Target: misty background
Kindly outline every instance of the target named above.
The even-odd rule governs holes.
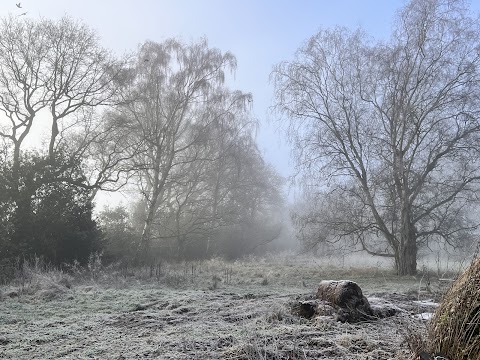
[[[34,1],[3,3],[2,94],[3,239],[5,259],[49,250],[47,257],[57,263],[87,258],[106,249],[112,261],[132,252],[133,258],[170,256],[175,258],[224,255],[232,259],[247,254],[294,247],[317,253],[362,252],[394,260],[398,274],[416,273],[418,256],[447,247],[467,252],[475,242],[477,169],[469,161],[473,153],[465,153],[477,131],[467,126],[476,115],[471,77],[458,83],[464,94],[441,85],[456,81],[449,76],[460,68],[476,78],[475,59],[455,54],[449,36],[475,31],[470,17],[478,13],[480,5],[459,1],[449,2],[433,1],[367,1],[237,2],[215,1],[76,2]],[[424,101],[442,95],[455,96],[455,106],[434,103],[432,113],[425,111]],[[466,37],[453,40],[460,52],[474,46],[476,41]],[[406,102],[401,91],[391,89],[403,82],[413,85],[404,90],[413,92]],[[457,122],[456,135],[447,121],[434,122],[437,113]],[[395,138],[400,128],[419,142],[402,143],[405,137]],[[428,72],[437,65],[442,57],[443,77]],[[349,74],[356,80],[336,77],[337,72]],[[425,71],[427,80],[411,76]],[[468,147],[459,141],[468,138]],[[58,225],[53,218],[66,221]]]

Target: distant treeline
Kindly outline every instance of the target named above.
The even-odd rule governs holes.
[[[58,21],[9,18],[0,21],[0,261],[40,256],[52,263],[86,262],[92,253],[101,253],[108,262],[126,258],[138,262],[148,262],[155,258],[198,258],[220,255],[235,257],[255,251],[280,236],[284,215],[281,188],[284,181],[262,158],[254,139],[257,124],[250,112],[251,94],[230,90],[225,85],[225,71],[235,71],[236,61],[234,56],[209,47],[205,39],[188,45],[171,39],[162,43],[146,42],[133,56],[117,58],[99,44],[97,34],[81,23],[66,17]],[[99,190],[116,191],[126,187],[136,192],[135,201],[126,208],[105,208],[96,219],[91,215]],[[27,146],[28,139],[37,136],[31,129],[39,126],[48,130],[43,145],[34,149]]]

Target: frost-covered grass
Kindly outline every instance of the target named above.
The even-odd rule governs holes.
[[[96,270],[95,274],[81,273],[70,275],[54,270],[31,274],[24,283],[14,283],[1,287],[0,314],[0,358],[7,359],[262,359],[389,359],[406,355],[407,347],[403,342],[407,329],[424,331],[425,323],[414,318],[412,314],[426,312],[425,307],[412,301],[425,300],[435,294],[419,292],[420,277],[395,277],[389,266],[374,263],[364,267],[351,263],[335,264],[335,260],[323,260],[287,254],[229,262],[219,259],[175,264],[163,263],[159,272],[150,278],[150,269],[136,269],[122,275],[113,268]],[[326,279],[349,279],[357,282],[368,296],[381,297],[405,310],[395,317],[359,324],[342,324],[327,316],[310,320],[296,316],[291,309],[297,298],[314,293],[319,282]],[[431,281],[430,290],[435,290],[435,282]]]

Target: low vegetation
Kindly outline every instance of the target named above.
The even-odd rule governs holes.
[[[61,270],[45,267],[40,263],[25,263],[12,282],[1,287],[0,316],[0,357],[18,359],[100,358],[105,359],[161,358],[176,359],[363,359],[407,359],[413,355],[407,342],[410,333],[427,335],[426,313],[433,313],[444,288],[433,272],[429,273],[429,284],[422,285],[422,276],[397,277],[392,266],[349,259],[342,264],[336,260],[295,256],[289,254],[246,259],[232,262],[216,259],[175,263],[165,262],[158,271],[152,274],[149,267],[133,268],[126,273],[114,265],[104,267],[93,257],[89,268],[72,267]],[[318,316],[307,320],[294,311],[297,300],[314,295],[320,281],[326,279],[348,279],[357,282],[371,303],[389,305],[399,310],[395,316],[353,324],[337,322],[332,316]]]

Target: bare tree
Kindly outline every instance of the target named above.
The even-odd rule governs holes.
[[[93,108],[79,109],[72,117],[69,125],[66,129],[62,126],[58,135],[56,149],[61,149],[61,153],[68,154],[69,159],[65,164],[83,163],[84,177],[80,179],[56,177],[58,181],[65,181],[91,190],[92,201],[99,190],[113,192],[120,190],[127,185],[138,169],[131,165],[131,160],[141,151],[142,141],[134,137],[128,136],[128,128],[124,127],[116,111],[105,111],[100,114]]]
[[[210,205],[210,219],[205,251],[206,256],[210,255],[211,241],[214,237],[217,230],[221,227],[231,224],[236,212],[235,207],[228,206],[229,199],[239,184],[237,175],[238,165],[244,162],[245,157],[239,155],[241,151],[247,152],[251,151],[256,153],[256,148],[251,146],[255,143],[253,139],[257,123],[245,109],[244,95],[237,91],[229,94],[216,103],[214,108],[210,107],[214,114],[214,121],[209,130],[209,138],[208,147],[209,151],[207,169],[205,173],[205,181],[209,193]],[[252,102],[250,96],[247,101]]]
[[[132,126],[131,136],[141,139],[144,145],[142,153],[134,158],[135,167],[139,168],[139,181],[142,195],[146,202],[146,215],[142,238],[142,248],[145,253],[149,250],[152,236],[151,232],[156,213],[163,201],[170,201],[171,192],[167,192],[168,186],[174,176],[178,177],[179,169],[185,164],[203,159],[204,153],[200,150],[203,144],[207,144],[209,139],[209,128],[213,126],[217,118],[216,113],[211,110],[228,95],[228,91],[222,88],[225,78],[225,70],[234,70],[237,62],[231,53],[222,54],[219,50],[209,48],[205,39],[193,45],[186,45],[174,40],[169,40],[161,44],[146,42],[139,51],[137,62],[134,66],[135,75],[128,98],[121,110]],[[235,101],[237,105],[245,107],[249,95],[239,93]]]
[[[203,236],[212,220],[212,215],[210,212],[210,201],[208,185],[205,179],[209,168],[206,160],[202,161],[201,160],[188,162],[177,166],[171,175],[166,187],[167,188],[166,195],[158,209],[153,224],[162,242],[169,243],[172,250],[172,254],[178,258],[184,256],[187,244]]]
[[[51,78],[45,84],[50,98],[48,103],[51,116],[52,124],[49,146],[49,156],[53,163],[56,140],[59,133],[59,121],[82,108],[90,108],[114,102],[113,98],[116,92],[116,76],[120,68],[116,64],[108,52],[99,46],[97,34],[87,27],[68,18],[64,18],[57,22],[46,21],[38,25],[45,31],[44,41],[49,44],[50,50],[45,61],[45,67],[43,71],[47,74],[51,74]]]
[[[87,226],[91,231],[89,237],[78,238],[79,244],[86,253],[94,248],[89,246],[98,240],[95,225],[91,218],[92,201],[98,189],[116,189],[125,184],[132,169],[122,166],[133,155],[136,143],[122,140],[123,134],[107,120],[107,115],[100,114],[117,102],[117,95],[125,76],[122,61],[117,61],[99,43],[96,33],[84,25],[67,18],[57,21],[10,18],[0,20],[0,135],[2,147],[1,176],[2,197],[0,206],[4,209],[1,222],[10,225],[6,242],[11,250],[6,256],[25,256],[31,253],[44,254],[57,261],[56,254],[62,241],[69,238],[68,233],[53,235],[54,230],[63,222],[68,222],[71,226],[67,232],[75,232],[75,227]],[[26,152],[28,137],[40,136],[31,132],[34,128],[46,130],[49,137],[48,143],[40,145],[37,149]],[[38,234],[39,226],[33,226],[36,220],[41,225],[48,236]],[[53,216],[54,211],[63,212],[61,217]]]
[[[81,159],[89,145],[99,138],[99,132],[106,133],[105,127],[100,131],[101,125],[98,114],[100,106],[113,104],[117,93],[122,66],[104,49],[100,46],[96,33],[84,25],[67,18],[57,21],[8,18],[1,21],[0,29],[0,110],[3,115],[0,119],[0,136],[13,144],[13,179],[17,178],[20,156],[25,139],[29,135],[34,123],[47,121],[47,126],[51,124],[50,138],[48,150],[51,166],[55,166],[55,157],[57,152],[64,152],[67,148],[72,159]],[[77,135],[80,127],[84,142],[71,142],[71,135]],[[113,163],[109,163],[101,172],[105,176]],[[107,178],[102,178],[92,187],[99,187]],[[65,173],[65,167],[68,163],[63,162],[59,173]],[[80,147],[74,148],[74,143]]]
[[[48,90],[44,85],[48,78],[44,78],[45,74],[42,75],[43,63],[47,56],[50,47],[43,39],[42,30],[32,21],[19,21],[12,18],[2,19],[0,26],[0,110],[2,114],[0,121],[0,136],[10,144],[13,144],[13,178],[17,180],[20,163],[20,155],[23,142],[30,131],[37,113],[48,106],[49,95]]]
[[[450,241],[458,235],[476,228],[465,215],[469,206],[476,201],[480,171],[477,163],[480,128],[480,86],[480,34],[478,21],[470,17],[463,1],[443,0],[413,0],[398,13],[391,41],[375,44],[360,31],[352,32],[341,28],[321,31],[310,39],[298,52],[295,60],[277,65],[272,74],[275,84],[276,108],[290,119],[289,134],[297,152],[299,168],[307,178],[313,177],[340,194],[339,199],[348,199],[351,212],[331,222],[337,236],[353,236],[368,253],[394,258],[398,275],[415,274],[418,246],[440,239]],[[378,236],[382,236],[387,246],[377,247]]]

